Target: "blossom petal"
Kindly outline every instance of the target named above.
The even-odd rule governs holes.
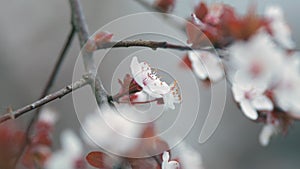
[[[262,146],[267,146],[269,144],[271,136],[275,134],[276,134],[277,130],[277,128],[275,126],[271,124],[268,124],[264,126],[259,136],[259,141]]]
[[[271,100],[267,97],[265,95],[261,95],[259,96],[254,98],[251,103],[252,103],[253,107],[257,109],[258,110],[264,110],[269,111],[273,110],[273,104]]]
[[[242,110],[247,117],[253,120],[256,120],[258,117],[258,115],[256,111],[253,106],[252,106],[248,100],[244,100],[240,102],[240,105]]]
[[[233,84],[231,90],[232,88],[232,91],[234,98],[236,102],[240,102],[245,98],[245,94],[243,90],[242,90],[235,84]]]
[[[191,59],[192,65],[193,70],[198,77],[203,80],[207,78],[208,76],[208,74],[204,67],[202,61],[201,63],[200,56],[195,52],[189,52],[188,54],[190,61]]]
[[[265,16],[271,21],[270,24],[271,31],[274,38],[279,44],[286,48],[291,49],[295,48],[295,44],[292,39],[291,31],[284,19],[284,17],[283,12],[281,8],[277,6],[271,6],[267,8],[265,12]]]

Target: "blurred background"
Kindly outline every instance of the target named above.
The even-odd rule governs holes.
[[[71,27],[70,22],[70,8],[67,0],[15,0],[7,1],[1,0],[0,11],[0,72],[1,76],[0,91],[0,111],[5,112],[7,107],[11,106],[15,109],[30,103],[38,98],[46,83],[61,48]],[[298,169],[300,165],[300,125],[296,122],[285,136],[279,135],[273,139],[268,147],[264,148],[259,145],[258,138],[261,126],[246,119],[231,99],[231,94],[228,89],[226,104],[223,117],[214,135],[205,144],[198,144],[198,138],[206,114],[199,115],[197,121],[186,140],[202,154],[205,169],[264,169],[268,168],[277,169],[287,168],[292,169]],[[82,0],[84,11],[91,34],[108,23],[121,17],[142,12],[149,12],[149,10],[134,0],[123,1],[119,0]],[[256,4],[260,14],[266,6],[274,4],[281,6],[285,13],[286,19],[292,30],[298,49],[300,42],[300,25],[298,17],[300,1],[288,0],[284,1],[276,0],[247,1],[233,0],[226,0],[220,1],[206,0],[206,2],[224,2],[234,7],[241,13],[245,13],[250,4]],[[56,145],[59,145],[59,139],[60,131],[65,128],[71,128],[75,130],[81,127],[74,109],[72,96],[69,95],[46,106],[58,112],[60,117],[54,136]],[[71,83],[75,64],[80,50],[78,41],[76,37],[63,64],[52,91],[59,89]],[[177,0],[173,14],[185,18],[189,17],[196,1],[192,0]],[[163,31],[185,35],[181,28],[171,24],[162,17],[156,17],[157,24],[151,24],[152,29],[160,29],[163,25]],[[210,99],[204,100],[211,94],[199,80],[201,101],[200,106],[201,111],[206,111],[209,106]],[[105,86],[109,90],[111,78],[109,74],[115,67],[103,69],[101,76]],[[119,32],[109,31],[116,34],[122,34],[122,30],[130,29],[144,23],[137,22],[120,27]],[[29,113],[18,120],[24,125],[31,115]],[[168,60],[161,56],[161,62],[167,62]],[[122,51],[114,53],[122,56]],[[145,22],[152,19],[145,17]],[[122,36],[116,35],[115,40]],[[150,0],[144,2],[154,3]]]

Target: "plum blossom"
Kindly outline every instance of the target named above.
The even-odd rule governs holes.
[[[165,169],[179,169],[179,165],[180,166],[178,162],[176,161],[170,161],[169,162],[170,158],[169,152],[165,151],[164,152],[162,158],[163,158],[162,167],[160,168]]]
[[[65,168],[72,169],[81,169],[79,165],[78,167],[78,162],[81,160],[83,151],[82,144],[78,137],[71,131],[67,130],[62,133],[61,139],[62,149],[57,152],[54,153],[46,163],[45,166],[46,169],[67,169]]]
[[[182,169],[204,169],[201,155],[191,147],[185,143],[183,141],[177,148],[178,154],[178,158],[180,162],[180,164]]]
[[[273,104],[271,100],[266,96],[265,97],[264,93],[266,90],[266,85],[262,84],[247,82],[241,79],[245,78],[240,74],[238,72],[235,76],[235,79],[232,86],[232,90],[235,101],[239,103],[242,110],[245,115],[252,120],[256,120],[258,118],[258,114],[257,111],[269,111],[273,110]]]
[[[84,122],[84,129],[88,137],[90,138],[86,138],[87,143],[91,143],[91,141],[105,149],[114,153],[125,155],[135,148],[139,142],[139,138],[144,130],[144,126],[143,125],[127,119],[120,115],[117,111],[110,108],[104,108],[99,111],[95,111],[95,113],[88,115]],[[128,108],[121,108],[118,110],[122,109],[122,113],[126,113],[128,111],[133,111]]]
[[[161,98],[162,96],[170,91],[170,89],[169,85],[165,82],[161,81],[159,77],[157,77],[156,72],[153,71],[148,63],[144,62],[139,63],[137,57],[133,57],[132,61],[130,66],[133,77],[137,84],[142,87],[143,91],[144,91],[151,96],[155,98]]]
[[[270,84],[276,77],[280,73],[278,68],[282,66],[282,62],[284,57],[283,51],[279,50],[275,43],[271,39],[271,38],[266,32],[262,30],[253,36],[247,41],[238,41],[231,45],[228,50],[230,54],[230,61],[237,72],[241,73],[245,80],[251,81],[255,81],[257,83],[266,83],[266,85],[270,85]]]
[[[269,6],[265,11],[265,17],[270,21],[269,26],[271,30],[272,36],[273,36],[275,41],[284,47],[284,48],[291,49],[295,48],[295,44],[292,39],[291,31],[289,27],[285,21],[282,9],[280,7],[276,6]]]
[[[51,126],[55,124],[58,119],[57,114],[58,113],[54,111],[49,109],[43,109],[43,110],[40,115],[38,121],[38,122],[43,123],[45,123],[51,125]]]
[[[262,130],[259,136],[259,141],[262,146],[267,146],[269,144],[270,140],[273,135],[277,134],[278,130],[278,126],[277,126],[274,124],[267,124],[265,125],[264,125]]]
[[[296,54],[295,55],[287,57],[283,63],[282,70],[278,82],[273,90],[274,97],[276,102],[281,108],[282,109],[286,111],[292,116],[295,118],[299,118],[300,116],[300,104],[299,106],[300,91],[299,87],[300,83],[300,63],[299,56],[300,55]]]
[[[190,60],[192,64],[192,68],[196,75],[202,80],[209,79],[213,82],[215,82],[221,80],[224,76],[224,71],[223,69],[220,61],[216,55],[210,52],[202,51],[197,52],[193,51],[192,53],[192,51],[188,53],[189,60]]]

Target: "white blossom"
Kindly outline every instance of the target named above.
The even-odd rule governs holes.
[[[232,85],[232,90],[235,101],[239,103],[242,110],[245,115],[249,118],[255,121],[258,117],[257,110],[264,111],[269,111],[273,110],[273,104],[271,100],[266,96],[264,94],[267,85],[250,82],[246,83],[242,80],[240,79],[243,79],[243,76],[239,76],[238,72],[235,77],[235,79]]]
[[[57,112],[54,111],[50,109],[43,109],[39,116],[39,117],[38,121],[46,123],[51,125],[55,124],[58,118],[57,116]]]
[[[265,11],[265,17],[270,20],[270,24],[269,25],[272,32],[272,36],[273,36],[275,41],[284,47],[284,48],[291,49],[295,48],[295,44],[292,39],[291,31],[289,27],[285,21],[282,9],[280,7],[276,6],[269,6]]]
[[[268,85],[273,81],[280,72],[280,67],[282,66],[282,62],[284,58],[283,51],[279,50],[275,43],[271,39],[271,37],[265,32],[262,30],[256,34],[252,36],[249,40],[245,41],[238,41],[233,44],[229,47],[230,59],[231,64],[235,67],[236,71],[240,73],[248,81],[253,81],[256,83],[265,83]]]
[[[160,168],[165,169],[179,169],[179,165],[180,166],[178,162],[176,161],[169,161],[170,159],[169,152],[165,151],[164,152],[162,158],[163,158],[162,167]]]
[[[88,115],[84,122],[84,129],[86,133],[93,142],[107,151],[117,154],[126,155],[126,153],[130,151],[137,146],[140,140],[138,139],[141,135],[144,129],[143,125],[125,118],[125,117],[120,115],[117,111],[110,108],[104,108],[100,111],[95,111],[95,113]],[[132,110],[123,108],[121,113],[126,113],[126,111],[134,111]],[[89,143],[89,141],[86,142]]]
[[[178,157],[180,160],[180,164],[183,169],[201,169],[205,168],[203,166],[202,158],[200,154],[201,153],[199,153],[191,147],[186,144],[187,143],[182,142],[177,148],[178,153]]]
[[[144,91],[151,96],[157,98],[161,98],[163,94],[165,94],[169,92],[170,90],[170,88],[166,82],[161,81],[159,77],[157,77],[156,72],[152,71],[152,70],[148,63],[144,62],[139,63],[137,57],[133,57],[132,61],[130,66],[133,77],[137,84],[142,87],[143,91]]]
[[[224,71],[222,66],[217,56],[211,52],[201,51],[200,52],[190,51],[189,53],[188,51],[188,56],[192,64],[192,68],[195,73],[200,79],[204,80],[208,78],[214,82],[215,82],[223,78],[224,75]]]
[[[45,166],[46,169],[76,169],[76,161],[82,158],[82,144],[75,134],[71,131],[67,130],[62,133],[61,139],[62,149],[57,152],[54,153],[46,163]]]
[[[274,92],[275,100],[279,107],[291,114],[294,117],[300,118],[300,106],[299,102],[300,96],[300,74],[299,69],[300,71],[299,62],[300,64],[299,56],[300,55],[296,54],[295,55],[287,57],[283,63],[283,65],[281,69],[282,70],[277,84],[273,91]]]

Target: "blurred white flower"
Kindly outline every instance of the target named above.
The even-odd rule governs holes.
[[[165,110],[169,109],[173,109],[174,111],[175,107],[174,103],[179,103],[181,102],[181,98],[177,84],[177,82],[175,81],[171,84],[170,85],[170,90],[167,94],[163,95],[164,104],[164,108]]]
[[[272,136],[273,135],[277,133],[278,131],[278,127],[273,124],[268,124],[264,125],[261,132],[259,136],[259,141],[262,146],[267,146],[269,143]]]
[[[246,80],[250,82],[261,83],[266,83],[268,86],[280,73],[280,69],[279,69],[282,65],[283,57],[284,59],[283,51],[279,50],[275,43],[272,41],[270,36],[265,32],[261,30],[257,34],[252,36],[249,40],[245,41],[238,41],[233,44],[229,47],[230,59],[231,65],[233,65],[237,72],[239,72],[244,78]]]
[[[137,146],[140,141],[140,137],[144,129],[144,125],[132,120],[127,119],[114,110],[110,108],[106,108],[99,110],[102,112],[96,111],[95,113],[88,115],[84,122],[84,130],[90,140],[107,151],[112,153],[117,154],[125,155],[131,151]],[[123,108],[121,113],[126,113],[126,111],[134,111],[132,110]],[[91,143],[88,140],[87,143]]]
[[[157,98],[161,98],[163,94],[165,94],[169,92],[170,90],[170,88],[166,82],[161,81],[159,77],[157,77],[156,72],[153,72],[150,66],[145,62],[141,62],[140,64],[137,58],[138,57],[133,57],[132,61],[130,66],[133,77],[137,84],[142,87],[143,91],[144,91],[151,96]]]
[[[295,48],[295,44],[292,39],[291,31],[289,27],[285,21],[282,9],[278,6],[269,6],[265,11],[265,17],[270,21],[269,25],[272,32],[272,36],[273,36],[275,41],[284,47],[284,48],[291,49]]]
[[[182,169],[203,169],[202,157],[201,157],[200,153],[199,153],[191,147],[186,144],[187,143],[182,142],[177,148],[178,154],[180,156],[178,156],[180,163]]]
[[[58,118],[57,116],[57,112],[54,111],[50,109],[44,108],[46,109],[43,109],[39,116],[39,117],[38,121],[41,122],[51,125],[54,125],[56,122]]]
[[[169,152],[165,151],[164,152],[162,158],[163,158],[162,167],[160,168],[165,169],[179,169],[179,165],[180,166],[178,162],[176,161],[169,161],[170,159]]]
[[[273,90],[274,96],[275,96],[275,100],[279,107],[291,114],[294,117],[299,118],[300,116],[300,106],[299,102],[300,96],[300,87],[299,89],[300,83],[300,64],[299,55],[295,54],[292,56],[287,57],[283,63],[284,66],[280,69],[282,70],[277,84]]]
[[[239,76],[239,73],[237,73],[234,79],[234,81],[232,85],[232,90],[235,101],[239,103],[242,111],[247,117],[255,121],[258,117],[257,110],[264,111],[269,111],[273,110],[273,104],[271,100],[266,96],[265,97],[264,93],[266,89],[266,85],[250,82],[246,83],[245,84],[243,80],[243,76]]]
[[[219,59],[216,55],[210,52],[202,51],[199,52],[191,51],[189,53],[188,51],[188,56],[192,64],[192,68],[196,75],[202,80],[209,79],[213,82],[215,82],[223,78],[224,74],[224,71]]]
[[[46,169],[77,169],[77,164],[78,160],[81,160],[83,151],[82,148],[82,144],[75,134],[71,131],[67,130],[62,133],[61,138],[62,149],[52,155],[46,163],[45,166]]]

